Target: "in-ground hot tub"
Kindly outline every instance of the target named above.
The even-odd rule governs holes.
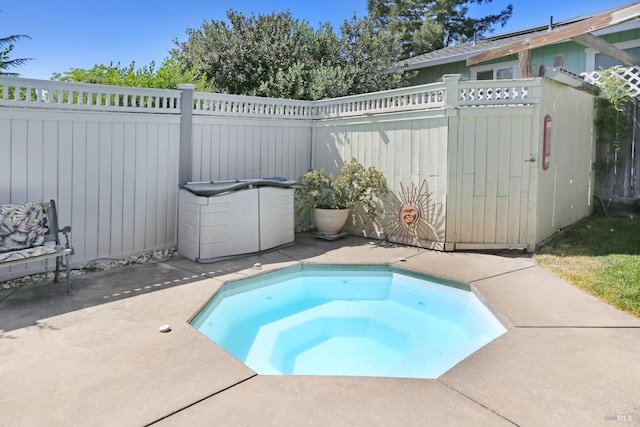
[[[190,324],[257,373],[264,375],[336,375],[417,378],[437,378],[472,353],[506,332],[506,328],[467,286],[384,266],[303,265],[289,268],[225,284],[192,320]]]
[[[211,262],[228,257],[259,252],[294,243],[294,181],[281,178],[266,178],[245,180],[209,182],[191,182],[181,185],[179,190],[178,249],[179,254],[189,259],[202,263]]]

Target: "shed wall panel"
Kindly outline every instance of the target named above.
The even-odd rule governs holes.
[[[590,214],[592,210],[592,195],[594,147],[593,126],[594,121],[593,108],[593,95],[573,89],[550,80],[543,79],[543,100],[537,120],[541,130],[537,142],[540,161],[537,165],[537,202],[535,243],[539,243],[553,234]],[[542,170],[543,122],[546,114],[552,117],[551,145],[551,161],[548,170]]]

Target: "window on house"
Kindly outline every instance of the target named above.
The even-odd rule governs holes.
[[[493,80],[493,70],[491,69],[492,70],[481,71],[477,72],[476,76],[476,80]]]
[[[510,67],[508,68],[495,69],[495,79],[499,80],[504,79],[513,79],[514,75],[513,68]]]
[[[601,69],[606,69],[616,65],[621,65],[619,61],[612,58],[591,48],[587,48],[584,50],[586,56],[585,71],[589,72]],[[613,45],[634,57],[640,65],[640,38],[623,42],[613,43]],[[640,21],[634,23],[632,28],[640,28]]]
[[[614,66],[619,65],[623,63],[605,54],[599,53],[595,53],[595,70],[603,69],[607,69]],[[635,58],[637,64],[640,64],[640,46],[638,47],[628,48],[623,50]]]
[[[509,63],[493,64],[488,66],[474,67],[471,70],[473,80],[493,80],[512,79],[517,78],[517,62],[515,63]]]

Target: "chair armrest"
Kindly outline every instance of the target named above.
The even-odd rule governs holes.
[[[72,250],[72,254],[74,254],[74,250],[72,246],[71,245],[69,233],[71,232],[71,228],[70,226],[66,226],[58,231],[62,233],[65,239],[65,247]]]

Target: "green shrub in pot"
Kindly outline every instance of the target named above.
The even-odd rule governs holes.
[[[295,190],[297,198],[296,205],[296,214],[303,214],[306,220],[314,219],[316,209],[353,209],[360,208],[372,223],[380,213],[380,200],[388,194],[388,188],[385,182],[383,174],[378,171],[373,167],[366,168],[354,158],[349,162],[344,162],[339,175],[334,178],[333,174],[328,174],[322,169],[312,169],[298,179]]]

